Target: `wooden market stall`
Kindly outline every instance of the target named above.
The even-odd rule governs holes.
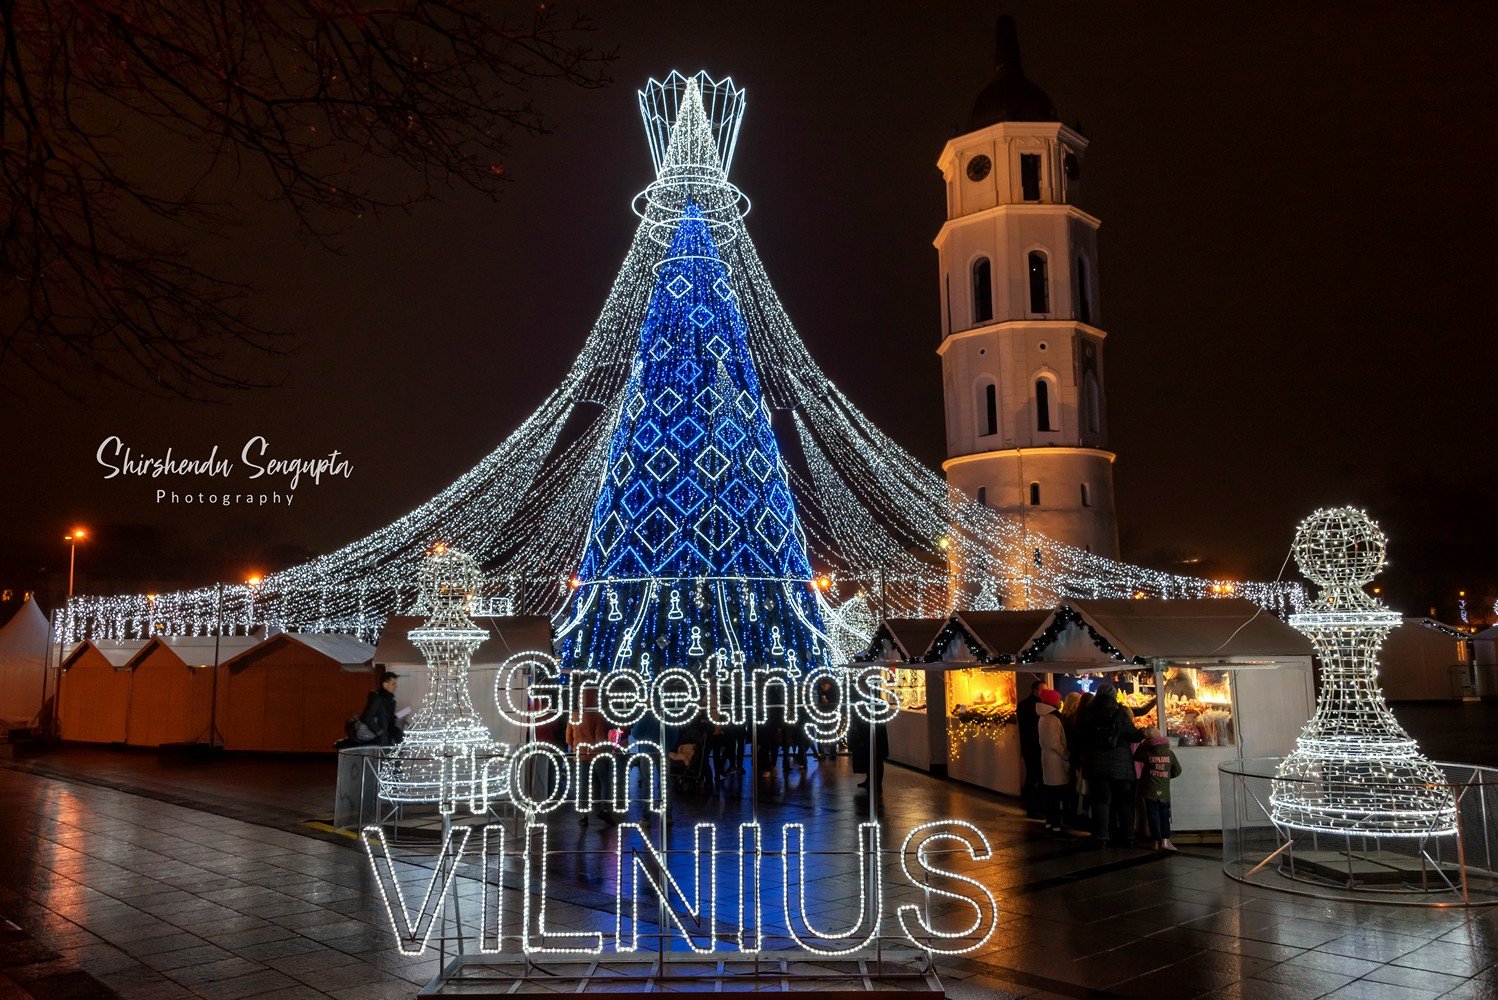
[[[884,620],[875,633],[864,659],[886,663],[895,671],[895,691],[901,711],[887,724],[891,761],[938,775],[946,774],[946,740],[944,719],[940,711],[929,711],[928,702],[934,696],[939,704],[944,698],[944,682],[938,673],[929,670],[925,657],[935,638],[947,624],[947,618],[900,618]]]
[[[473,653],[469,675],[470,694],[477,713],[498,742],[514,744],[527,741],[527,733],[500,717],[495,702],[495,684],[501,666],[513,657],[531,652],[553,655],[551,621],[543,616],[474,616],[475,623],[490,635]],[[397,694],[399,706],[419,707],[429,688],[428,666],[420,651],[409,641],[408,632],[422,625],[425,619],[418,616],[398,615],[387,619],[374,654],[376,669],[393,671],[401,675]],[[512,685],[515,704],[525,704],[525,677],[519,676]]]
[[[64,655],[57,709],[61,739],[69,741],[100,743],[123,743],[126,739],[132,675],[128,663],[145,644],[147,640],[86,640],[71,647]]]
[[[1245,599],[1072,600],[1058,609],[1022,659],[1048,674],[1058,691],[1074,685],[1091,690],[1104,676],[1115,679],[1126,704],[1135,709],[1139,727],[1158,723],[1175,748],[1183,770],[1172,787],[1173,826],[1180,831],[1206,831],[1222,829],[1218,764],[1228,760],[1286,755],[1315,706],[1311,643],[1304,635]]]
[[[375,683],[373,666],[374,646],[342,634],[280,632],[224,661],[219,671],[215,721],[225,749],[285,752],[332,752],[334,742],[344,737],[344,720],[360,711]]]
[[[264,632],[243,636],[154,636],[128,662],[132,675],[125,741],[131,745],[148,747],[209,742],[211,738],[215,664],[222,664],[265,640]]]

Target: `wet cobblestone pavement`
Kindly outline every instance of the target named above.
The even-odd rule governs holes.
[[[325,759],[252,759],[177,762],[107,750],[68,750],[0,767],[7,821],[0,830],[0,998],[172,997],[370,1000],[411,996],[438,971],[435,959],[399,957],[363,854],[355,842],[306,827],[300,821],[329,812],[333,764]],[[1498,997],[1498,914],[1326,903],[1243,886],[1221,875],[1217,847],[1187,848],[1180,856],[1086,848],[1075,840],[1053,840],[1003,798],[892,767],[881,814],[893,837],[935,816],[950,815],[976,822],[993,842],[995,857],[983,872],[999,900],[1001,925],[989,945],[973,955],[939,964],[952,997],[1186,998],[1375,998],[1385,1000]],[[564,814],[553,822],[555,839],[592,852],[558,868],[549,917],[560,928],[613,928],[611,882],[599,872],[615,833]],[[860,820],[853,776],[845,760],[780,779],[762,805],[764,815],[840,837]],[[744,809],[743,788],[683,811],[731,821]],[[838,897],[848,875],[831,875],[818,893],[832,914],[848,900]]]

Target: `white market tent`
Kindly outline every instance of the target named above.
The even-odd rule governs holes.
[[[33,725],[40,715],[43,705],[43,688],[45,681],[50,627],[33,597],[28,596],[18,610],[0,630],[0,723],[9,728],[19,728]]]

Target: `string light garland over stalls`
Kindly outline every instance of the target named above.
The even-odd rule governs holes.
[[[570,599],[572,569],[581,565],[600,484],[607,474],[618,416],[631,401],[630,378],[642,330],[681,214],[684,189],[695,201],[723,263],[723,294],[738,308],[762,396],[787,460],[785,472],[812,565],[827,576],[825,624],[837,636],[842,621],[866,622],[869,595],[874,594],[887,617],[929,617],[949,612],[960,593],[967,607],[1022,606],[1030,596],[1208,598],[1222,594],[1221,582],[1168,573],[1114,561],[1033,533],[1021,522],[964,497],[880,430],[816,364],[782,306],[743,220],[748,200],[727,180],[746,104],[745,91],[729,79],[673,73],[647,84],[638,97],[657,177],[633,203],[642,218],[597,321],[566,377],[502,443],[470,471],[411,514],[320,558],[267,576],[258,589],[232,586],[216,587],[159,594],[153,605],[144,594],[73,599],[60,629],[68,640],[145,637],[154,621],[175,635],[248,630],[252,622],[288,630],[339,631],[373,639],[387,618],[413,605],[412,556],[440,538],[472,555],[484,573],[479,599],[515,613],[554,614]],[[1305,591],[1292,583],[1237,583],[1235,593],[1281,614],[1300,606]],[[852,655],[868,637],[850,638],[838,655]]]
[[[1363,590],[1384,566],[1387,539],[1376,523],[1363,511],[1352,508],[1320,509],[1299,524],[1292,552],[1303,575],[1321,587],[1314,610],[1292,616],[1289,622],[1311,639],[1323,668],[1316,712],[1298,737],[1294,751],[1278,766],[1270,797],[1272,819],[1284,828],[1367,837],[1430,837],[1456,833],[1456,804],[1444,773],[1424,756],[1390,711],[1378,683],[1378,654],[1387,634],[1402,623],[1402,617]]]

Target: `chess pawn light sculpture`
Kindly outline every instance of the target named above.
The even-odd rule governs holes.
[[[1424,756],[1390,711],[1377,682],[1378,654],[1388,633],[1401,623],[1401,617],[1363,590],[1384,566],[1387,538],[1366,512],[1351,508],[1320,509],[1299,525],[1292,550],[1302,574],[1321,588],[1315,610],[1291,616],[1290,623],[1311,639],[1322,664],[1322,682],[1315,713],[1297,739],[1294,751],[1280,764],[1271,792],[1271,816],[1278,825],[1298,830],[1365,837],[1430,837],[1456,832],[1455,802],[1444,773]]]
[[[417,572],[421,608],[428,616],[425,623],[407,635],[428,662],[430,686],[401,743],[390,750],[380,767],[380,798],[390,802],[445,803],[479,794],[485,762],[504,755],[506,748],[495,741],[473,706],[468,680],[472,652],[489,636],[470,618],[470,609],[482,583],[482,575],[471,556],[440,544],[428,551]]]

